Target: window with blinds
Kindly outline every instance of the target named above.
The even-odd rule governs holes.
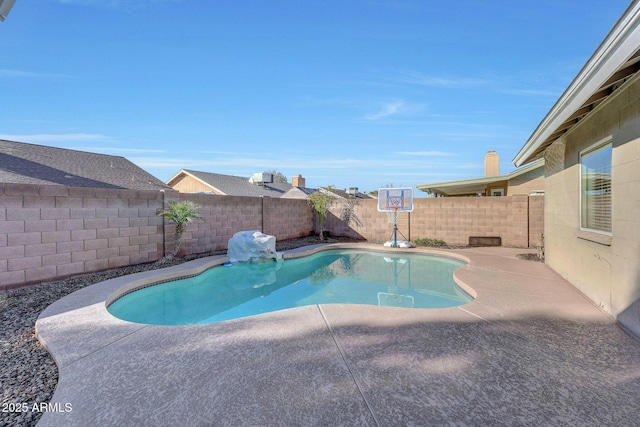
[[[589,148],[580,153],[581,173],[581,228],[583,229],[611,233],[611,207],[612,203],[611,192],[612,150],[611,140],[609,141]]]

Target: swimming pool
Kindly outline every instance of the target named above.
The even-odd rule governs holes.
[[[412,308],[440,308],[460,306],[474,299],[456,285],[452,272],[466,263],[447,257],[411,253],[370,251],[354,249],[334,250],[320,252],[309,256],[277,262],[273,261],[214,267],[199,275],[143,288],[122,296],[109,305],[107,309],[115,317],[137,323],[169,325],[212,323],[295,307],[319,304],[363,304]]]

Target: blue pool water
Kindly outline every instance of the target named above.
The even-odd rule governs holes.
[[[121,319],[139,323],[168,325],[209,323],[244,317],[299,306],[336,303],[347,304],[364,304],[413,308],[440,308],[457,306],[470,302],[472,298],[458,287],[453,279],[453,271],[465,263],[450,258],[407,253],[375,252],[360,250],[331,250],[317,253],[311,256],[279,262],[274,261],[214,267],[197,276],[147,287],[125,295],[109,305],[108,312]]]

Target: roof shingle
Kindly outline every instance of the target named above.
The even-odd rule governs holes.
[[[11,183],[42,184],[49,184],[82,187],[130,189],[137,190],[157,190],[171,188],[163,182],[123,157],[100,154],[12,141],[0,140],[0,182]]]
[[[192,176],[196,178],[225,195],[244,196],[264,196],[279,197],[292,188],[292,184],[285,182],[278,182],[259,184],[252,184],[247,177],[227,175],[183,169],[181,172]]]

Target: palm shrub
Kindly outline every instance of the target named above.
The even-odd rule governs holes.
[[[196,219],[200,219],[202,218],[199,212],[200,206],[192,201],[169,201],[167,209],[161,211],[156,215],[164,216],[167,220],[176,224],[175,237],[173,247],[170,253],[164,257],[161,261],[167,261],[171,260],[177,255],[182,243],[182,238],[187,224],[194,221]]]
[[[331,207],[335,202],[336,198],[333,195],[319,191],[316,191],[310,195],[308,200],[310,204],[317,214],[319,222],[320,230],[319,236],[321,240],[324,240],[326,236],[326,232],[325,225],[328,214]]]
[[[308,199],[309,203],[317,213],[320,227],[320,231],[319,236],[321,240],[325,240],[327,233],[325,226],[327,217],[331,208],[336,202],[337,198],[331,194],[318,191],[311,194]],[[354,199],[347,199],[343,205],[340,214],[340,219],[348,224],[353,224],[360,228],[363,225],[361,221],[354,212],[355,206],[359,203]]]

